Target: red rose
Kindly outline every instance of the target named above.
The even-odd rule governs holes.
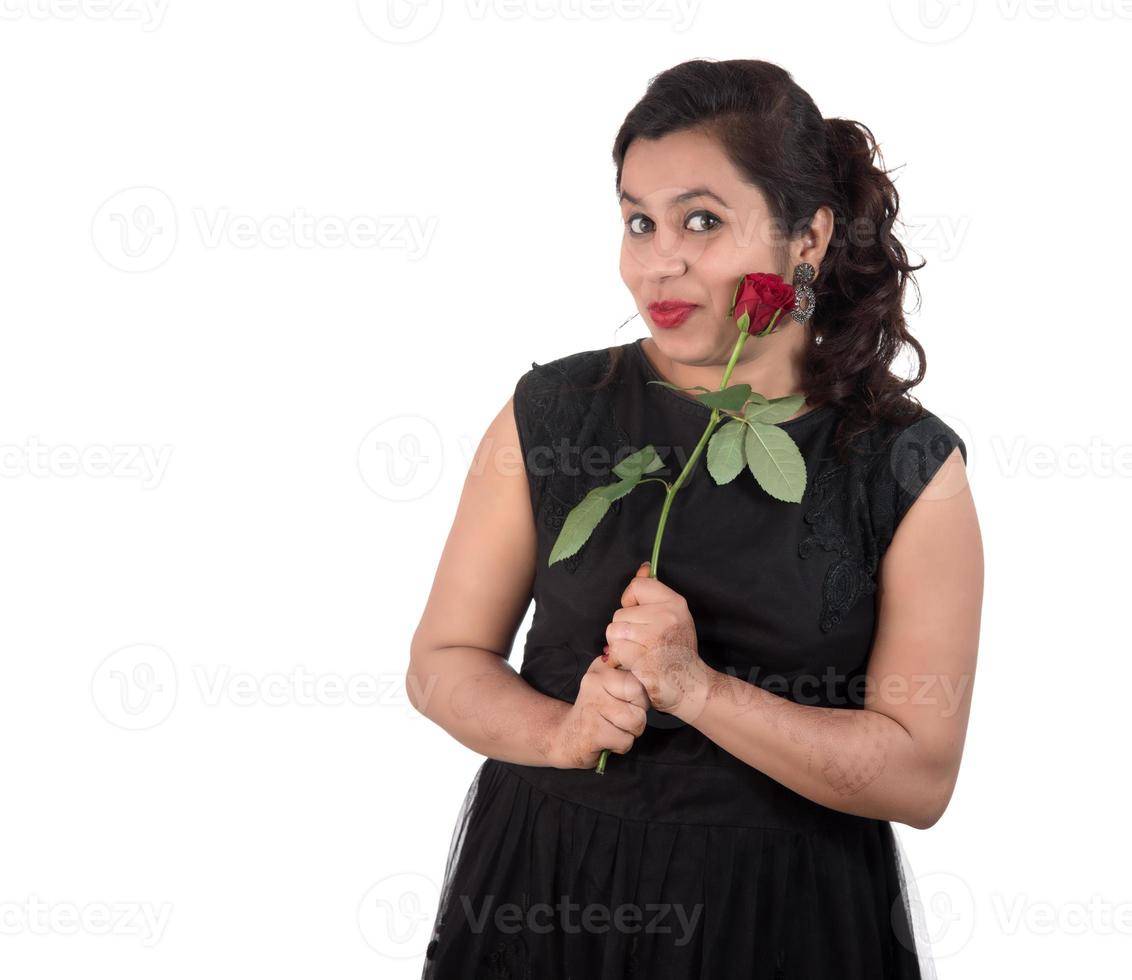
[[[793,309],[795,302],[795,289],[778,275],[770,273],[752,273],[744,276],[737,288],[733,305],[733,317],[737,322],[744,312],[749,315],[750,321],[748,332],[753,335],[764,329],[770,322],[778,310],[782,310],[774,329],[781,323],[781,318]]]

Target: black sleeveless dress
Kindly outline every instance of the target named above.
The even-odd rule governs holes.
[[[627,754],[610,753],[605,773],[516,765],[488,757],[473,778],[453,831],[439,907],[422,974],[423,980],[566,980],[773,979],[918,980],[935,977],[913,881],[892,824],[820,806],[736,758],[680,720],[650,708],[648,726]],[[658,577],[687,599],[696,625],[700,655],[712,667],[807,704],[858,709],[874,630],[877,567],[904,513],[955,446],[967,452],[958,434],[930,412],[900,431],[884,428],[865,434],[860,455],[839,463],[831,445],[840,410],[828,404],[782,424],[807,461],[807,486],[800,504],[774,500],[745,471],[725,486],[715,485],[702,456],[675,499],[662,542]],[[547,566],[548,556],[567,512],[593,487],[613,481],[612,465],[650,442],[669,465],[655,474],[671,479],[679,473],[703,432],[711,412],[684,394],[647,382],[658,377],[637,341],[623,345],[612,382],[598,389],[614,349],[579,352],[530,369],[516,383],[514,405],[538,525],[538,567],[532,590],[535,607],[519,673],[538,692],[572,703],[627,583],[650,553],[664,494],[660,484],[644,484],[616,502],[575,557]],[[800,678],[820,678],[821,685],[792,684]]]

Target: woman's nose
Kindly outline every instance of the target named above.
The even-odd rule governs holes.
[[[684,240],[679,235],[671,233],[663,234],[657,233],[640,249],[633,253],[639,263],[646,278],[655,280],[683,275],[687,271],[689,263]]]

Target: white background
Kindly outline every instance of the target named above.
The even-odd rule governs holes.
[[[948,813],[928,832],[897,826],[918,880],[940,977],[1125,977],[1132,954],[1132,873],[1127,832],[1128,553],[1132,423],[1127,404],[1128,145],[1124,144],[1132,4],[1119,2],[781,3],[749,5],[673,0],[426,0],[416,8],[361,4],[2,0],[0,26],[2,171],[0,324],[0,586],[4,615],[0,708],[4,790],[0,810],[0,970],[8,978],[261,976],[418,977],[457,810],[480,759],[409,707],[402,684],[408,651],[476,442],[529,364],[646,335],[619,275],[612,137],[652,75],[686,58],[764,57],[788,68],[824,112],[868,123],[896,174],[911,255],[928,259],[912,327],[928,352],[928,379],[914,393],[966,439],[987,567],[980,663],[963,769]]]

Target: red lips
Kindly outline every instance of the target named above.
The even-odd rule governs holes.
[[[697,305],[689,301],[677,300],[666,300],[654,302],[647,305],[650,312],[674,312],[682,308],[689,307],[693,307]]]
[[[678,326],[697,309],[699,305],[680,300],[666,300],[650,303],[647,307],[654,324],[662,328],[672,328]]]

